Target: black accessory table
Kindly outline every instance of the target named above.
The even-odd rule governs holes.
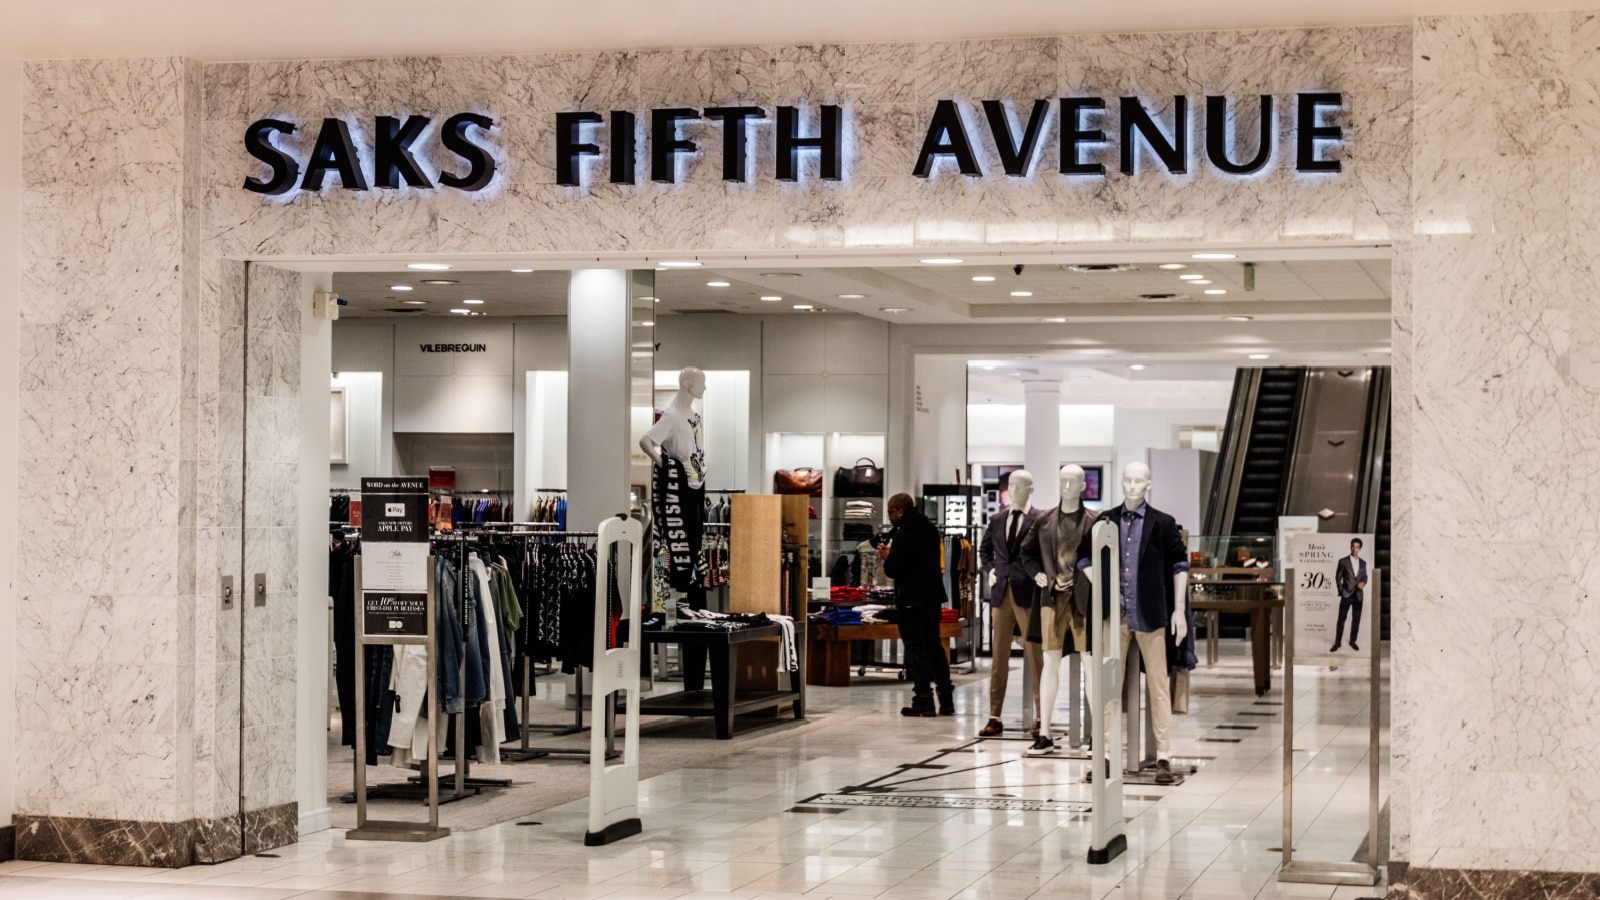
[[[714,717],[717,739],[726,740],[732,738],[734,718],[738,714],[776,708],[792,702],[795,719],[804,719],[804,678],[801,672],[790,672],[792,690],[735,692],[738,645],[751,641],[783,639],[783,628],[774,624],[727,631],[676,628],[645,630],[643,635],[647,644],[675,643],[684,647],[684,691],[642,700],[641,715]],[[710,658],[710,690],[705,690],[705,672],[689,660]]]

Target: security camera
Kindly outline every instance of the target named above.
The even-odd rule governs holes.
[[[1020,276],[1022,275],[1024,268],[1023,264],[1018,264],[1013,267],[1013,271],[1015,275]]]

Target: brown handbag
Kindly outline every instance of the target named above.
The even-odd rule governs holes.
[[[818,498],[822,496],[822,471],[806,467],[792,470],[777,470],[774,474],[774,494],[805,495]]]

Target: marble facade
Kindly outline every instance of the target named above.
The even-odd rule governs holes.
[[[752,48],[516,57],[199,64],[177,59],[35,62],[27,68],[21,443],[27,477],[17,500],[38,524],[24,531],[18,631],[18,855],[78,861],[204,862],[293,837],[294,602],[293,508],[300,375],[295,275],[269,267],[274,257],[475,253],[543,254],[1047,248],[1153,244],[1384,244],[1393,247],[1394,632],[1392,849],[1403,897],[1455,897],[1476,885],[1567,884],[1545,872],[1600,872],[1600,820],[1578,767],[1600,734],[1588,648],[1600,627],[1589,588],[1599,588],[1595,416],[1600,384],[1593,264],[1600,255],[1600,203],[1587,189],[1600,161],[1600,14],[1553,13],[1420,19],[1411,27],[1087,36],[931,44]],[[1349,143],[1341,176],[1298,176],[1283,165],[1256,179],[1226,179],[1198,165],[1191,175],[1063,181],[1050,144],[1033,177],[1005,178],[985,138],[986,178],[910,174],[934,100],[1044,99],[1081,93],[1288,95],[1312,89],[1344,92]],[[844,182],[774,183],[770,128],[755,138],[756,182],[733,186],[703,157],[681,185],[559,187],[552,163],[554,112],[736,103],[844,105],[856,138]],[[487,196],[376,190],[268,200],[239,189],[254,165],[240,147],[245,124],[266,114],[312,124],[329,115],[448,114],[478,109],[497,118],[503,182]],[[269,572],[268,612],[217,609],[217,574]],[[1559,506],[1570,536],[1557,542],[1537,515]]]

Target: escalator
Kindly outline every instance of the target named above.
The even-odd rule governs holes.
[[[1315,516],[1323,533],[1374,533],[1373,564],[1383,575],[1383,631],[1388,632],[1388,573],[1390,550],[1389,449],[1389,409],[1390,375],[1388,368],[1277,367],[1238,370],[1206,517],[1207,535],[1231,535],[1242,547],[1277,532],[1279,516]],[[1230,546],[1218,555],[1231,557],[1235,548]]]

